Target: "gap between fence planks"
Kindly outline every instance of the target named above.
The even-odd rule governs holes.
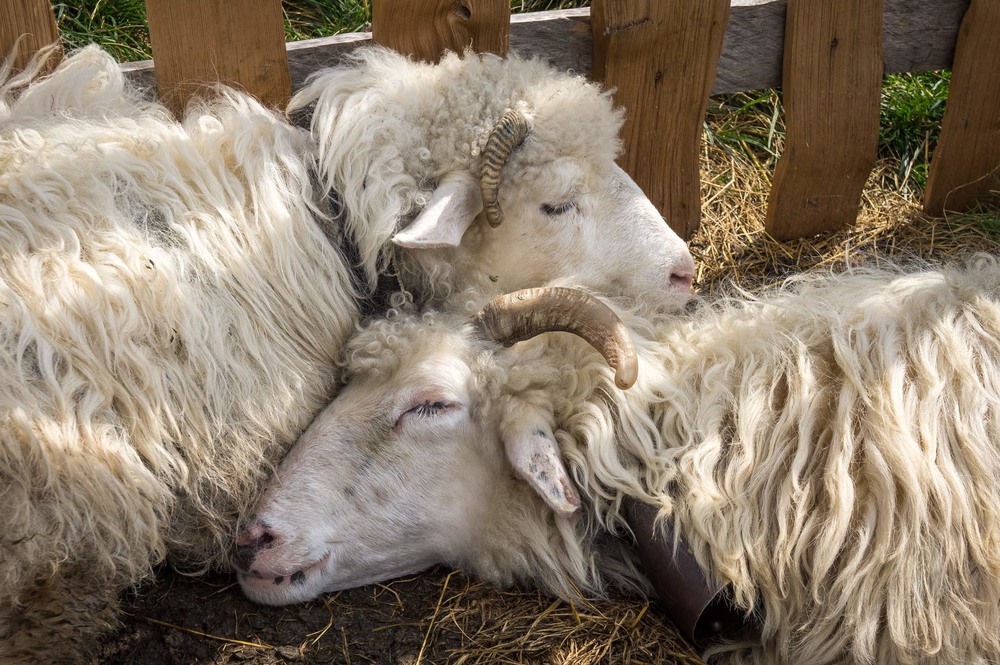
[[[374,42],[421,60],[437,62],[446,50],[461,52],[470,47],[475,51],[506,55],[508,51],[511,12],[508,0],[373,0],[372,37]]]
[[[177,115],[184,109],[191,97],[212,83],[220,81],[245,89],[268,106],[283,107],[289,98],[291,89],[285,43],[283,17],[280,0],[146,0],[151,45],[157,65],[156,74],[160,97]]]
[[[925,211],[939,217],[946,211],[964,211],[973,207],[983,196],[1000,193],[1000,77],[1000,5],[997,0],[974,0],[962,24],[957,45],[949,95],[938,145],[931,162],[929,178],[925,194]]]
[[[0,0],[0,60],[14,54],[14,71],[22,69],[31,57],[40,49],[50,44],[59,42],[59,35],[53,10],[49,0]],[[59,59],[54,59],[51,63],[53,67]]]
[[[845,227],[856,222],[863,187],[876,161],[883,71],[882,38],[883,0],[788,0],[784,62],[784,101],[786,117],[786,148],[776,168],[769,200],[766,229],[776,239],[806,236]]]
[[[593,77],[614,89],[615,101],[626,109],[626,119],[622,132],[624,152],[619,161],[665,218],[668,224],[683,238],[689,238],[699,226],[701,212],[699,150],[704,118],[726,30],[730,6],[728,0],[595,0],[592,10],[594,57]]]

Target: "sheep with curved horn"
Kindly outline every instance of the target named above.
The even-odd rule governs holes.
[[[866,271],[801,278],[769,294],[706,304],[686,317],[654,321],[619,311],[638,354],[638,381],[622,392],[604,359],[575,335],[543,334],[506,348],[503,342],[531,331],[486,340],[463,313],[396,311],[366,327],[350,342],[344,362],[347,385],[295,444],[259,505],[250,528],[267,531],[269,547],[243,550],[241,586],[256,601],[275,604],[304,600],[328,591],[386,579],[442,562],[497,583],[528,582],[566,598],[604,596],[613,586],[651,593],[634,551],[606,534],[627,535],[626,503],[649,505],[658,520],[669,518],[707,580],[730,587],[735,610],[760,619],[760,640],[722,642],[707,652],[712,663],[994,663],[1000,660],[1000,273],[1000,259],[981,257],[944,269]],[[295,574],[295,584],[274,586],[267,577]],[[542,317],[528,329],[548,330]]]

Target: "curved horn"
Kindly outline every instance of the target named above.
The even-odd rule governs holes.
[[[507,346],[528,339],[545,332],[556,331],[570,332],[581,337],[599,351],[614,370],[616,385],[623,390],[632,387],[637,377],[638,365],[636,352],[627,329],[619,318],[607,305],[588,293],[570,288],[549,287],[522,290],[495,298],[474,317],[473,322],[486,336]]]
[[[504,113],[492,130],[483,150],[480,185],[484,206],[490,226],[496,228],[503,220],[503,215],[499,205],[498,198],[501,171],[513,151],[523,142],[530,130],[530,122],[524,114],[518,111],[511,110]]]

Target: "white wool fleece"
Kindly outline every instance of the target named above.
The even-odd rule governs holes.
[[[238,512],[252,503],[269,470],[332,393],[334,358],[358,315],[345,263],[323,233],[308,170],[301,158],[309,137],[244,95],[228,92],[210,105],[191,109],[182,124],[126,84],[116,62],[93,46],[66,58],[48,78],[34,80],[30,72],[0,83],[0,376],[0,588],[0,619],[31,583],[58,573],[71,563],[86,570],[88,579],[112,593],[138,580],[169,551],[176,561],[197,569],[224,561]]]

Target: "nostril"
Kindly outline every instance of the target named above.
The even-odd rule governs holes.
[[[235,545],[240,546],[249,545],[258,541],[266,531],[262,524],[257,523],[249,528],[239,531],[235,538]]]
[[[245,571],[249,571],[252,564],[256,556],[257,548],[251,545],[237,545],[234,550],[233,563],[238,569]]]
[[[261,522],[237,533],[234,539],[234,564],[244,570],[248,570],[256,557],[257,553],[262,549],[273,546],[279,539],[273,531]]]
[[[683,272],[675,272],[670,275],[670,282],[673,287],[688,291],[692,289],[694,276],[693,273]]]

